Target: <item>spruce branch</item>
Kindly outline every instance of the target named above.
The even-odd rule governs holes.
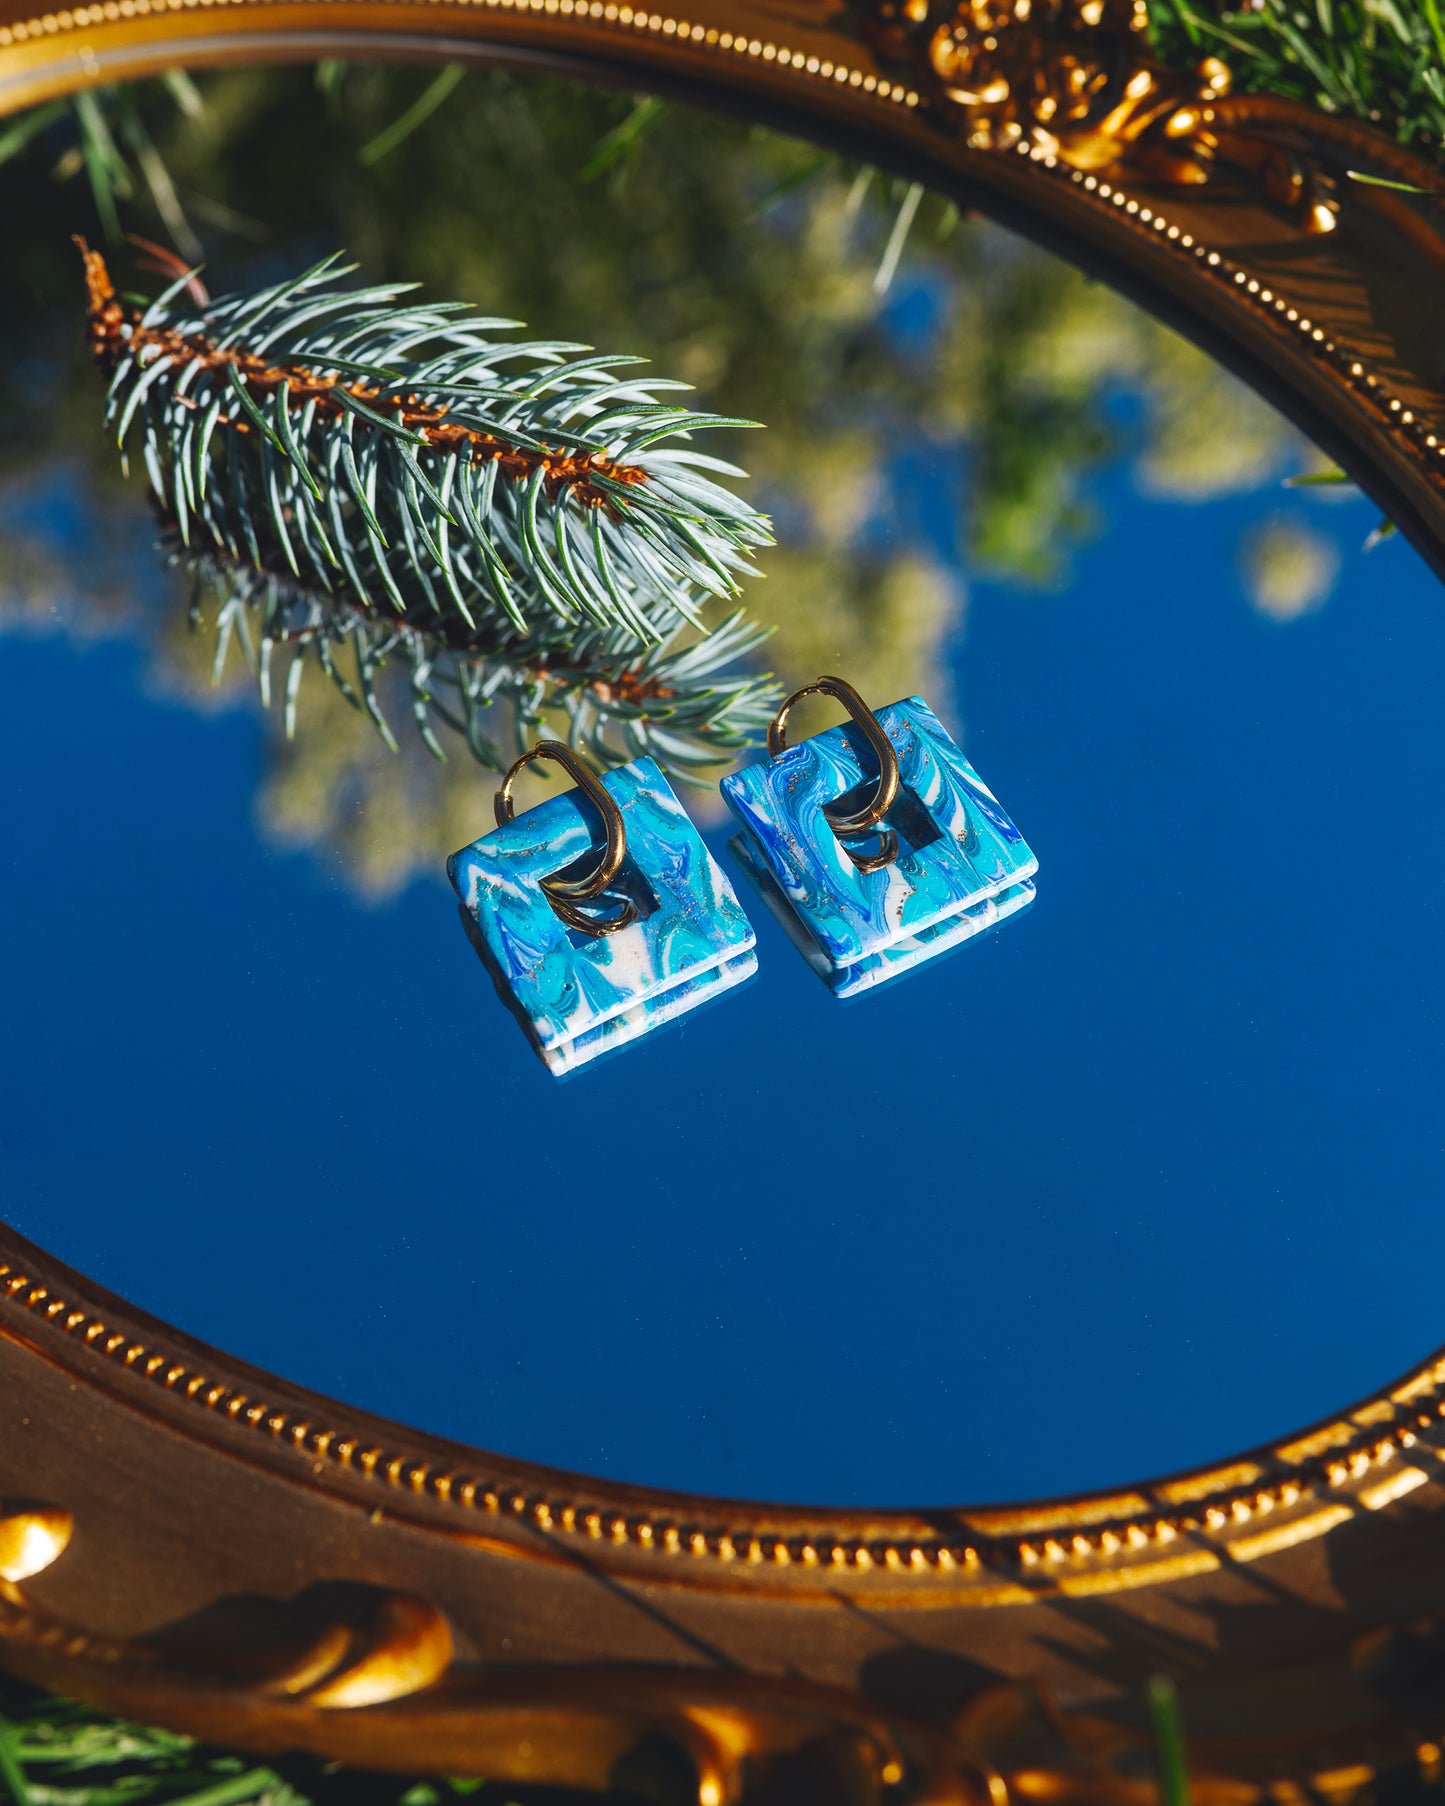
[[[138,438],[169,557],[219,600],[218,670],[233,635],[250,646],[263,698],[270,700],[275,649],[290,648],[284,691],[288,733],[307,655],[392,739],[376,676],[389,660],[407,667],[417,728],[440,757],[434,722],[447,722],[489,766],[502,757],[479,717],[494,700],[508,700],[519,739],[560,710],[574,740],[608,763],[651,751],[679,777],[726,756],[760,733],[778,694],[769,679],[721,672],[765,637],[737,612],[709,634],[699,612],[711,598],[734,596],[752,550],[772,542],[767,520],[713,479],[744,474],[690,447],[701,428],[748,425],[658,400],[682,385],[622,372],[638,360],[593,355],[582,345],[497,340],[514,323],[473,317],[454,306],[403,302],[404,285],[347,291],[335,256],[278,288],[212,301],[189,269],[144,310],[118,297],[102,257],[81,244],[89,295],[89,344],[110,381],[105,417],[123,451]]]
[[[444,759],[438,725],[454,732],[483,766],[500,771],[541,733],[559,734],[605,767],[648,754],[686,782],[761,738],[782,694],[770,675],[732,667],[759,648],[769,632],[737,610],[709,633],[689,639],[680,620],[668,637],[639,651],[631,636],[617,628],[505,635],[490,649],[446,646],[436,635],[400,621],[380,621],[344,601],[307,591],[293,581],[184,548],[172,529],[166,540],[170,558],[193,577],[191,620],[196,627],[214,605],[216,642],[213,676],[219,682],[233,644],[239,644],[267,708],[281,698],[286,736],[292,737],[306,668],[311,664],[397,748],[390,714],[401,693],[428,750]]]
[[[696,620],[704,597],[734,594],[749,551],[771,541],[766,521],[705,473],[742,474],[695,451],[665,446],[706,427],[751,425],[658,402],[656,394],[682,385],[618,375],[619,366],[640,360],[594,356],[575,343],[502,343],[489,336],[514,322],[459,318],[456,305],[396,305],[410,284],[349,291],[335,286],[343,270],[332,256],[289,284],[196,307],[181,300],[190,272],[142,313],[120,302],[100,255],[82,247],[90,296],[90,345],[111,380],[106,416],[122,447],[135,426],[158,502],[175,521],[182,540],[264,568],[274,561],[320,589],[460,636],[495,608],[521,630],[546,619],[629,628],[642,643],[665,636],[657,611]]]

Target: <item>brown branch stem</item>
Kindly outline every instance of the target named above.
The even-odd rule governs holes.
[[[523,483],[542,470],[548,496],[554,500],[565,491],[583,507],[607,506],[610,498],[597,479],[632,487],[646,482],[648,473],[639,466],[618,463],[597,452],[573,453],[561,449],[523,447],[446,418],[449,408],[427,406],[413,393],[397,392],[359,380],[344,382],[339,373],[297,365],[272,364],[250,352],[217,346],[205,337],[143,326],[141,313],[125,305],[116,293],[103,257],[78,238],[89,295],[88,341],[97,365],[109,373],[125,349],[142,357],[147,350],[214,371],[232,368],[254,399],[268,396],[285,384],[297,402],[315,401],[320,412],[339,419],[348,411],[337,395],[346,394],[377,412],[392,415],[398,424],[438,451],[462,455],[477,463],[496,462],[504,475]],[[243,433],[250,431],[250,422],[222,416],[219,423]]]
[[[342,622],[395,629],[407,634],[433,635],[455,656],[511,666],[517,673],[564,689],[580,683],[602,708],[618,704],[640,706],[649,701],[666,701],[677,693],[656,674],[643,675],[633,662],[605,676],[566,661],[565,653],[541,652],[520,660],[503,640],[487,644],[475,638],[454,642],[446,638],[444,622],[408,618],[386,600],[362,606],[342,595],[312,592],[292,572],[247,564],[247,568],[282,585],[296,597],[318,604],[324,617],[303,627],[271,635],[277,644],[304,644],[318,634],[347,632]],[[171,542],[179,554],[205,559],[204,574],[215,583],[230,559],[218,549],[181,548],[177,522],[157,504],[156,511],[163,540]]]

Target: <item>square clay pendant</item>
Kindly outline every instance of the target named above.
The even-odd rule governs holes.
[[[608,897],[630,896],[638,908],[638,919],[613,935],[591,936],[569,928],[556,914],[539,881],[592,856],[596,850],[596,814],[575,789],[552,797],[450,857],[447,870],[461,902],[464,923],[500,994],[524,1027],[550,1071],[563,1075],[722,994],[755,972],[754,932],[727,880],[652,758],[643,758],[600,778],[623,814],[628,854]]]
[[[900,975],[1018,912],[1033,900],[1037,861],[1013,824],[926,704],[916,697],[877,710],[876,718],[899,755],[900,792],[883,825],[898,836],[898,855],[890,864],[870,874],[858,870],[824,813],[825,805],[863,806],[878,775],[877,760],[857,724],[849,721],[722,780],[722,794],[745,830],[729,846],[793,939],[836,995],[850,996]]]

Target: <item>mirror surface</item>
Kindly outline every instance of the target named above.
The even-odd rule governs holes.
[[[0,1195],[9,1221],[104,1285],[243,1358],[371,1410],[514,1455],[686,1490],[839,1503],[994,1500],[1124,1482],[1280,1435],[1393,1377],[1438,1338],[1432,1276],[1444,1254],[1439,1001],[1442,608],[1434,579],[1349,486],[1288,481],[1324,468],[1297,432],[1198,352],[1106,289],[995,226],[797,142],[674,107],[507,75],[332,65],[148,84],[100,103],[133,192],[113,200],[121,226],[204,251],[212,291],[274,283],[344,244],[367,279],[409,278],[550,335],[643,354],[699,388],[698,405],[766,423],[734,446],[779,534],[744,600],[776,632],[764,656],[788,686],[836,670],[877,703],[924,694],[1039,855],[1034,909],[890,987],[842,1004],[826,992],[737,873],[715,787],[684,796],[757,926],[760,974],[745,988],[561,1084],[534,1059],[459,928],[444,857],[490,828],[495,781],[452,735],[436,764],[393,690],[398,752],[310,668],[289,742],[234,639],[214,687],[215,605],[188,631],[186,586],[160,563],[140,472],[122,480],[80,337],[83,298],[69,231],[102,232],[67,107],[4,165],[10,255],[0,277],[0,744],[10,774],[0,1064]],[[795,739],[838,717],[800,709]]]

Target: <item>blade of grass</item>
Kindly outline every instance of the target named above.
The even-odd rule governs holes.
[[[596,179],[628,154],[666,109],[664,102],[654,97],[643,97],[636,102],[630,114],[601,138],[580,170],[581,180],[588,181]]]
[[[883,296],[892,284],[910,230],[923,196],[924,190],[922,184],[914,183],[909,188],[900,206],[882,259],[874,279],[873,287],[875,295]]]
[[[1417,185],[1375,176],[1349,168],[1346,173],[1350,179],[1362,184],[1414,195],[1435,195],[1439,198],[1437,191],[1422,188]]]
[[[1189,1806],[1189,1788],[1184,1735],[1176,1687],[1167,1676],[1154,1676],[1148,1681],[1147,1694],[1149,1713],[1154,1736],[1159,1785],[1160,1806]]]
[[[16,1753],[14,1729],[7,1719],[0,1718],[0,1782],[9,1794],[14,1806],[33,1806],[33,1796]]]
[[[67,102],[57,101],[48,105],[37,107],[25,113],[6,131],[0,135],[0,165],[21,152],[34,137],[68,112]]]
[[[857,216],[867,195],[869,188],[878,172],[874,167],[865,164],[858,169],[850,186],[844,205],[844,217],[850,221]]]
[[[129,198],[130,185],[126,167],[114,143],[102,107],[94,92],[82,91],[75,96],[73,102],[81,128],[83,157],[97,211],[108,239],[116,241],[121,237],[116,197]]]
[[[1442,28],[1442,20],[1435,0],[1422,0],[1422,9],[1435,43],[1436,55],[1445,62],[1445,28]]]
[[[462,79],[465,71],[461,64],[447,65],[418,98],[390,125],[362,146],[358,154],[358,161],[366,167],[374,166],[397,148],[439,108]]]
[[[317,90],[322,96],[329,114],[335,118],[339,112],[348,66],[344,60],[333,58],[322,58],[315,64],[314,79]]]
[[[822,171],[835,162],[833,153],[822,152],[809,159],[766,191],[752,209],[753,217],[760,217],[814,179]]]
[[[138,164],[154,204],[174,244],[188,262],[194,265],[203,261],[203,248],[182,207],[168,169],[146,128],[132,97],[127,92],[121,120],[121,128],[126,142]]]
[[[175,69],[164,72],[161,78],[177,104],[187,117],[193,119],[201,117],[205,110],[203,99],[192,78],[183,70]]]
[[[281,1789],[284,1785],[274,1771],[261,1766],[174,1799],[168,1806],[245,1806],[246,1802],[254,1801],[267,1788]]]

